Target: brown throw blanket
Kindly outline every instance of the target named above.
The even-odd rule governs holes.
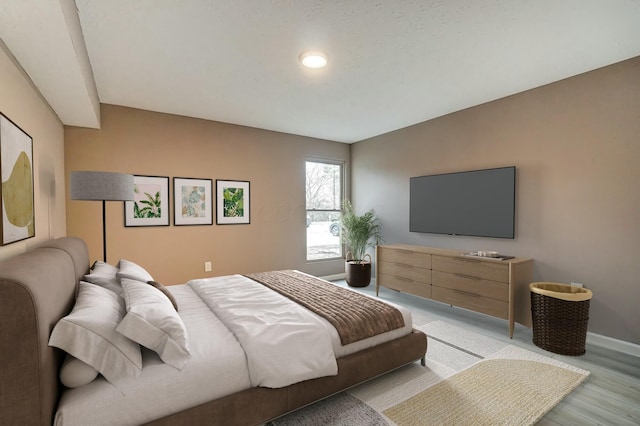
[[[294,270],[285,270],[248,274],[247,277],[276,291],[321,316],[331,323],[337,330],[343,346],[370,337],[399,328],[404,327],[404,320],[400,311],[387,304],[361,294],[340,287],[315,277]]]

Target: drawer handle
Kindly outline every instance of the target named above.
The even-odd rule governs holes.
[[[481,278],[479,277],[462,274],[454,273],[454,275],[462,278],[474,280],[481,280]]]
[[[461,290],[453,289],[454,291],[455,292],[469,296],[479,298],[483,296],[470,292],[463,291]]]
[[[395,264],[399,266],[399,267],[408,268],[414,268],[414,266],[410,264],[402,263],[397,263]]]
[[[412,254],[416,252],[409,250],[399,249],[395,251],[398,253],[405,254],[411,255],[409,254]]]
[[[401,281],[409,282],[413,282],[414,281],[410,279],[405,277],[395,276],[393,277]]]

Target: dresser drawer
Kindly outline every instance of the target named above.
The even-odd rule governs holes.
[[[508,319],[508,312],[509,306],[508,302],[501,301],[480,296],[476,294],[466,293],[459,290],[451,289],[442,287],[432,286],[431,299],[439,301],[451,305],[489,315],[503,319]]]
[[[404,264],[426,269],[431,269],[431,254],[405,249],[391,248],[378,247],[377,256],[377,262],[384,262]]]
[[[509,302],[509,284],[507,283],[489,280],[465,275],[461,275],[433,270],[431,275],[432,283],[435,286],[446,288],[497,300]]]
[[[380,274],[399,277],[402,278],[406,278],[426,284],[431,284],[431,270],[418,267],[409,264],[385,262],[378,262],[377,266]]]
[[[413,280],[409,278],[395,276],[393,275],[387,275],[379,272],[378,277],[379,285],[384,287],[393,289],[402,292],[413,294],[427,298],[431,298],[431,285],[423,282]]]
[[[509,282],[509,265],[492,261],[487,261],[458,257],[434,256],[432,258],[432,269],[440,271],[481,278],[507,283]]]

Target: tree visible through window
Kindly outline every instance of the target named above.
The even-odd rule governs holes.
[[[316,260],[342,258],[342,245],[340,241],[340,213],[343,194],[342,188],[343,164],[315,161],[306,161],[306,192],[307,236],[307,260]]]

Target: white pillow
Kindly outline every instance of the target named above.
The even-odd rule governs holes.
[[[174,296],[165,286],[160,283],[153,281],[149,281],[146,283],[154,287],[164,294],[169,300],[176,311],[178,312],[178,305],[176,300]]]
[[[118,268],[102,261],[96,261],[92,267],[90,274],[84,275],[83,280],[100,286],[115,292],[116,294],[121,295],[122,291],[119,278],[117,276]]]
[[[142,359],[139,345],[117,332],[116,328],[125,315],[126,311],[122,298],[106,288],[80,281],[78,297],[71,313],[59,321],[54,328],[49,339],[49,345],[63,350],[97,370],[111,383],[115,385],[139,376],[142,366]]]
[[[126,278],[139,281],[145,282],[154,280],[152,276],[143,268],[133,262],[127,260],[121,259],[119,262],[119,270],[116,274],[118,278]]]
[[[122,278],[123,294],[127,309],[127,314],[117,328],[118,332],[147,348],[156,352],[164,362],[180,370],[190,358],[186,328],[182,320],[167,297],[158,289],[146,283],[133,280],[126,278]]]
[[[67,354],[60,371],[60,379],[63,385],[69,388],[76,388],[87,384],[93,381],[99,373],[96,369],[80,360],[75,358],[72,356]]]
[[[118,267],[112,265],[102,261],[98,260],[94,262],[91,268],[91,272],[94,273],[105,274],[115,276],[118,271]]]
[[[118,295],[122,295],[122,288],[120,283],[120,279],[113,275],[114,276],[104,274],[94,273],[84,275],[83,280],[89,283],[102,287],[111,291]]]

